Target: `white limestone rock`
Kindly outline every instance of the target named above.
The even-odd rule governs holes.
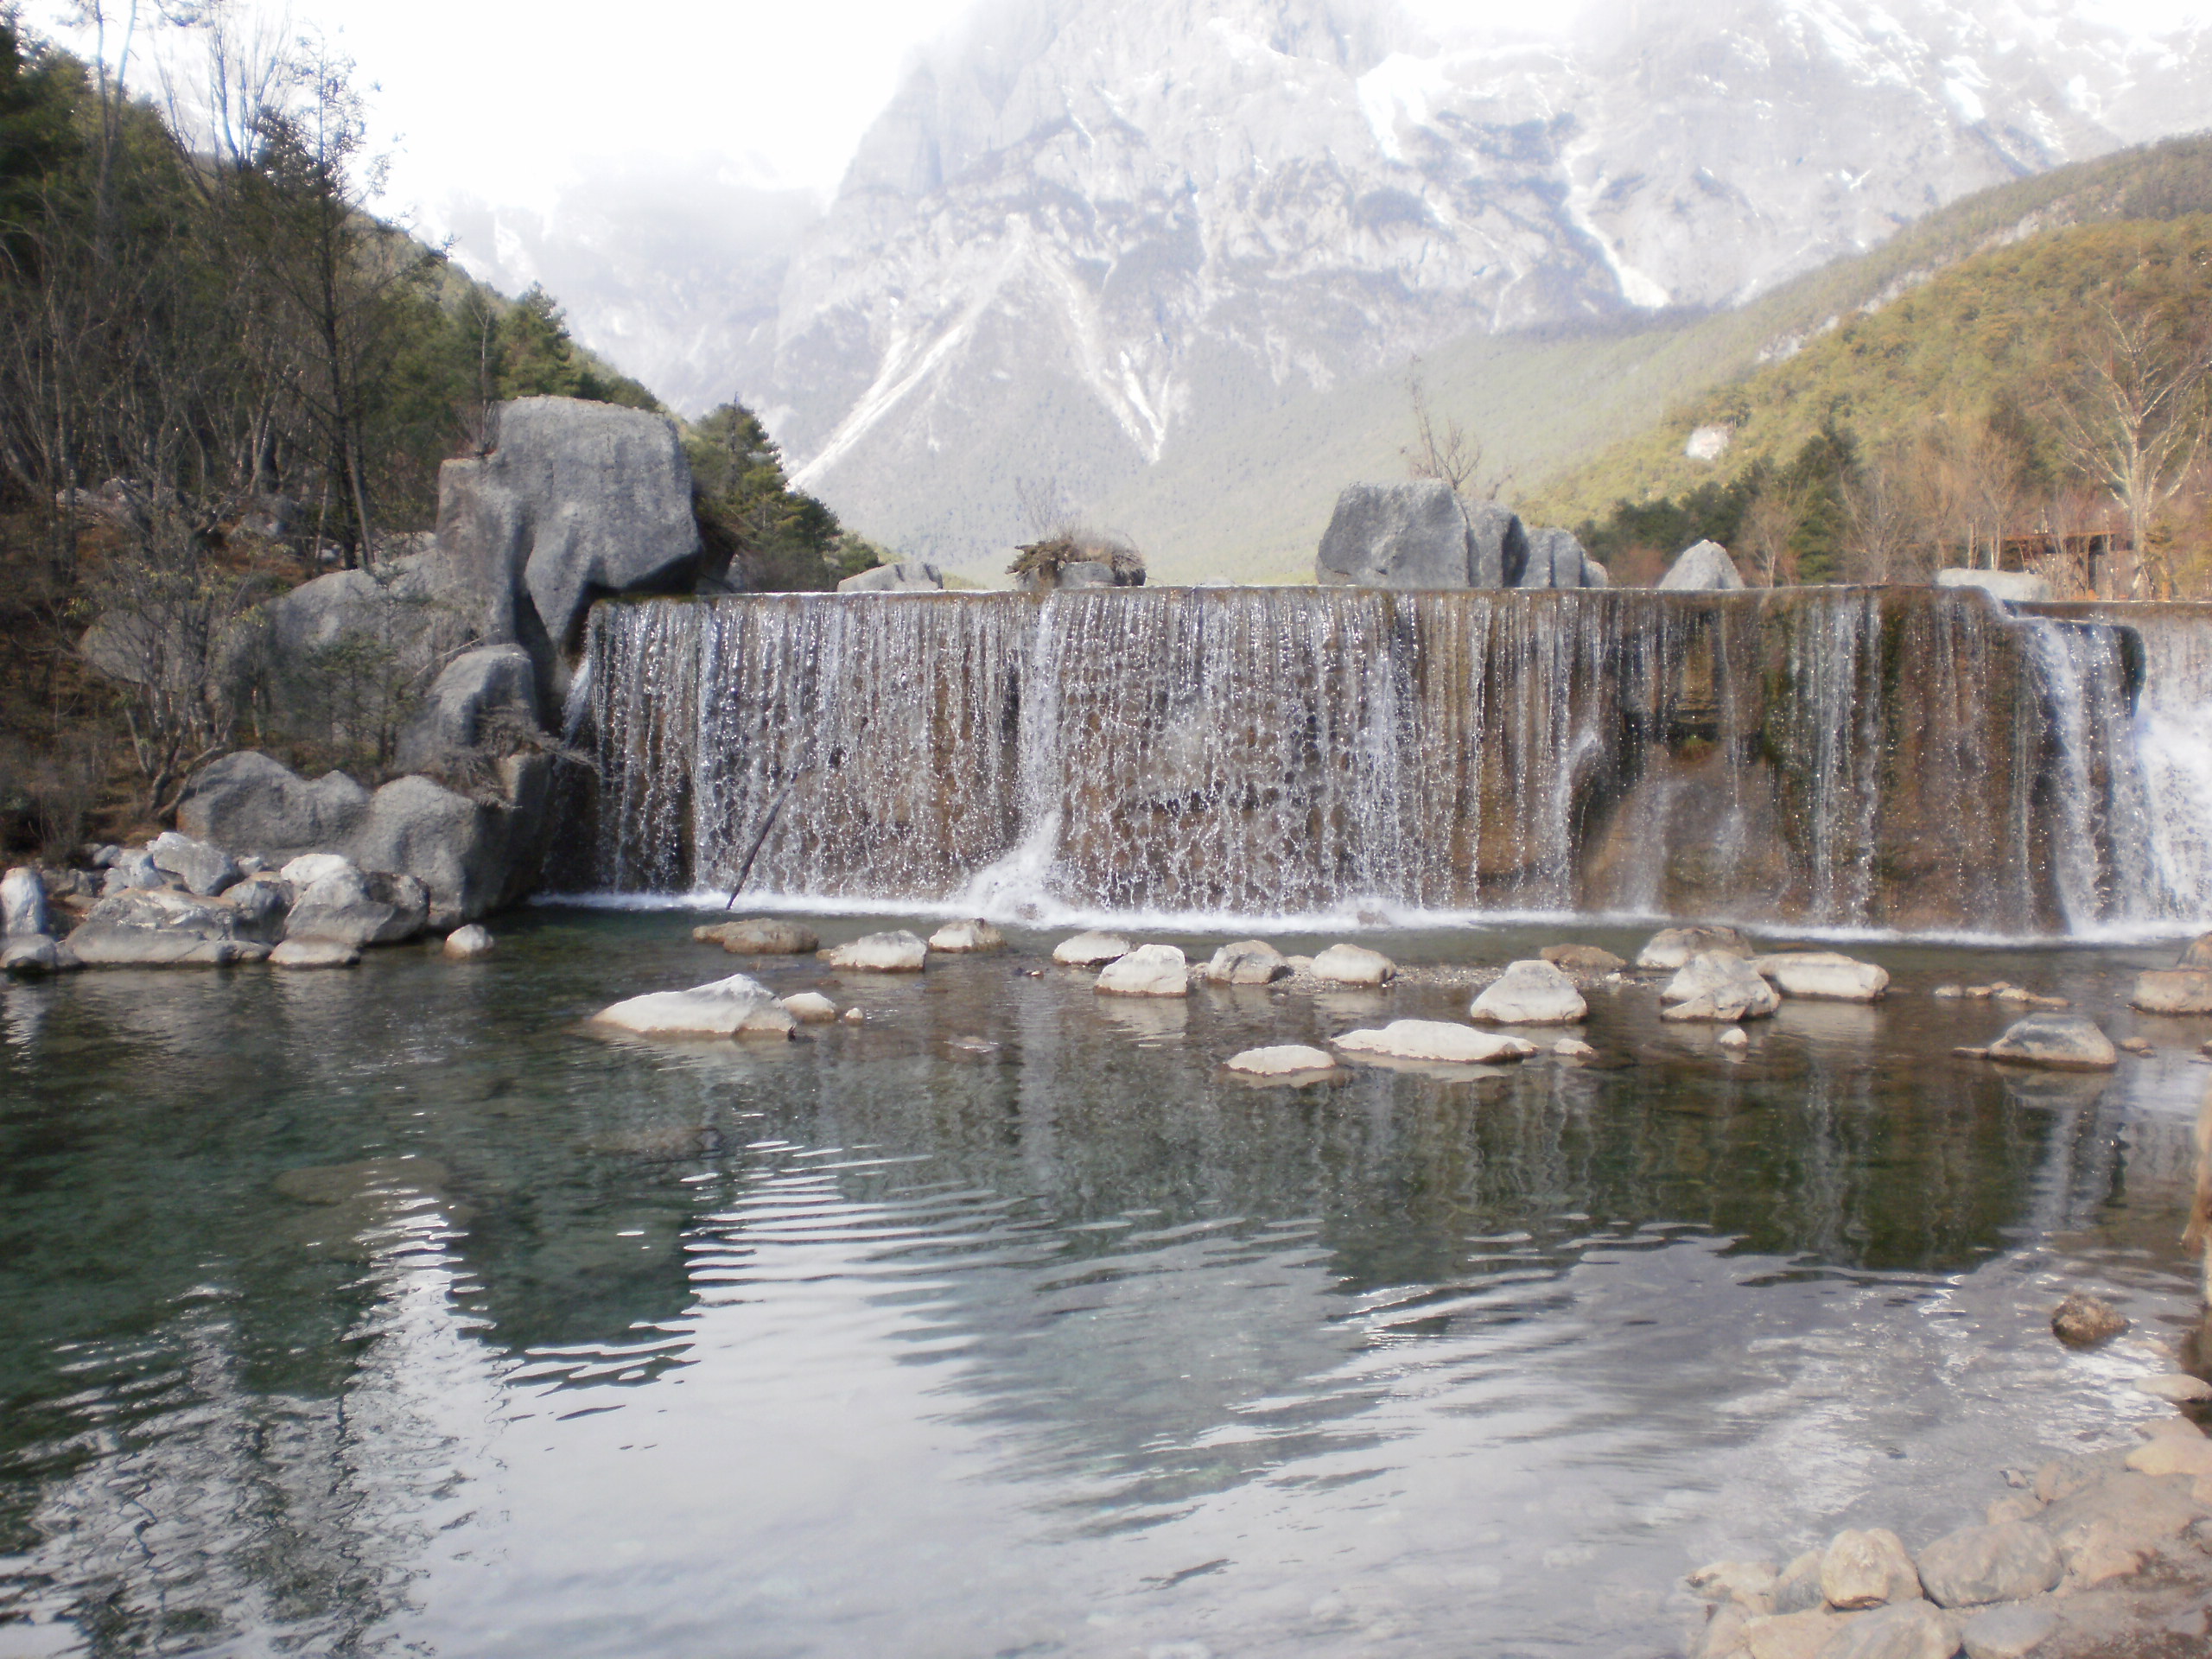
[[[2138,1011],[2164,1014],[2199,1015],[2212,1014],[2212,969],[2151,969],[2139,974],[2129,1002]]]
[[[1099,968],[1128,953],[1133,948],[1131,942],[1119,935],[1096,931],[1086,931],[1061,942],[1052,951],[1052,962],[1062,966]]]
[[[833,1023],[838,1020],[838,1011],[835,1003],[827,997],[817,992],[799,992],[781,999],[782,1005],[801,1025],[810,1025]]]
[[[1147,944],[1108,963],[1100,973],[1094,988],[1098,993],[1120,995],[1178,997],[1188,995],[1189,969],[1183,952],[1177,946]]]
[[[745,975],[738,975],[683,990],[645,994],[611,1005],[591,1017],[590,1025],[640,1036],[687,1039],[728,1038],[736,1036],[752,1016],[777,1001],[764,985]]]
[[[1399,1019],[1382,1027],[1355,1030],[1332,1039],[1334,1046],[1344,1052],[1450,1064],[1481,1064],[1522,1058],[1536,1052],[1535,1045],[1521,1039],[1446,1021]]]
[[[47,936],[52,931],[43,880],[37,868],[30,866],[16,866],[0,879],[0,937]]]
[[[921,971],[925,966],[927,950],[924,940],[908,930],[893,930],[865,936],[823,953],[830,966],[842,969],[889,973]]]
[[[291,969],[340,968],[356,966],[363,955],[358,945],[346,941],[326,938],[305,938],[284,940],[272,950],[268,959],[271,966]]]
[[[1502,976],[1474,998],[1470,1008],[1471,1018],[1498,1024],[1531,1026],[1577,1023],[1587,1016],[1587,1004],[1567,975],[1549,962],[1532,959],[1512,962]]]
[[[489,931],[479,924],[469,924],[447,935],[441,948],[441,955],[448,960],[459,961],[480,960],[493,953],[496,948],[496,941]]]
[[[979,918],[952,921],[940,927],[928,939],[927,947],[930,950],[950,954],[977,953],[998,950],[1005,947],[1006,940],[1002,931],[988,922]]]
[[[1227,1070],[1255,1077],[1281,1077],[1323,1073],[1339,1069],[1336,1058],[1322,1050],[1304,1045],[1281,1045],[1246,1050],[1231,1057],[1225,1064]]]
[[[1381,986],[1396,976],[1396,965],[1382,953],[1350,944],[1338,943],[1314,956],[1310,971],[1314,977],[1336,983],[1369,987]]]
[[[1695,543],[1679,554],[1656,587],[1662,591],[1742,590],[1745,584],[1725,548],[1708,539]]]
[[[1991,1060],[2047,1069],[2092,1071],[2112,1070],[2118,1063],[2118,1049],[2095,1023],[2085,1015],[2041,1012],[2012,1024],[1986,1052]]]
[[[1653,936],[1639,953],[1635,966],[1644,970],[1677,970],[1698,954],[1720,954],[1750,958],[1756,953],[1738,930],[1726,925],[1701,925],[1662,929]]]
[[[1692,957],[1662,990],[1662,1019],[1678,1021],[1713,1021],[1726,1024],[1770,1015],[1779,1005],[1779,995],[1742,957],[1706,952]]]
[[[167,830],[156,837],[147,849],[156,868],[171,876],[188,891],[201,897],[212,897],[238,881],[242,874],[231,856],[218,847],[190,836]]]
[[[1257,940],[1243,940],[1220,945],[1203,970],[1204,976],[1211,982],[1239,985],[1263,985],[1291,976],[1294,971],[1289,960],[1268,943]]]
[[[1879,999],[1887,989],[1891,976],[1882,967],[1829,951],[1777,952],[1751,958],[1751,967],[1785,995],[1799,998],[1870,1002]]]

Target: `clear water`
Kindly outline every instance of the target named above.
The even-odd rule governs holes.
[[[1914,1543],[1980,1514],[2006,1464],[2126,1436],[2129,1378],[2194,1327],[2178,1245],[2210,1021],[2143,1022],[2161,1049],[2107,1079],[2011,1079],[1948,1053],[2002,1023],[1989,1006],[1928,999],[1937,980],[2001,976],[2073,996],[2126,1035],[2126,982],[2171,951],[1881,950],[1899,993],[1880,1010],[1789,1004],[1733,1064],[1701,1033],[1661,1027],[1649,988],[1595,999],[1590,1068],[1547,1059],[1471,1078],[1374,1068],[1302,1090],[1243,1085],[1217,1069],[1237,1048],[1462,1007],[1465,994],[1412,985],[1382,996],[1212,991],[1173,1006],[1103,1001],[1024,936],[1014,954],[840,983],[811,959],[762,968],[780,991],[818,984],[871,1017],[778,1046],[614,1045],[584,1034],[581,1018],[620,995],[703,981],[741,965],[687,938],[693,914],[539,910],[503,922],[500,955],[468,966],[400,949],[343,974],[110,972],[0,991],[0,1654],[590,1656],[1656,1655],[1679,1651],[1688,1621],[1678,1577],[1704,1558],[1796,1549],[1848,1522],[1897,1524]],[[2136,1332],[2101,1355],[2063,1352],[2043,1325],[2056,1296],[2079,1283],[2125,1296]],[[1507,960],[1539,937],[1474,929],[1368,938],[1407,962]]]

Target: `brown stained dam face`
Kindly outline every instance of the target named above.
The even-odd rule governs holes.
[[[2198,915],[2212,906],[2212,855],[2155,844],[2133,719],[2140,698],[2212,695],[2188,664],[2212,656],[2212,618],[2009,614],[1976,593],[1824,588],[1710,594],[1642,591],[1393,593],[1349,588],[1169,589],[860,599],[794,594],[601,605],[592,620],[586,731],[601,767],[564,886],[674,891],[727,881],[785,784],[800,779],[761,849],[754,889],[830,899],[947,899],[996,865],[997,892],[1084,907],[1266,916],[1371,901],[1408,909],[1624,910],[1828,925],[2018,933]]]

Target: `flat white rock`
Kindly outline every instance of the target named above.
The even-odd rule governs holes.
[[[919,972],[925,965],[927,946],[923,939],[907,930],[895,930],[865,936],[826,951],[826,959],[831,966],[840,969],[878,972]]]
[[[1339,983],[1363,986],[1376,986],[1386,982],[1396,974],[1395,964],[1382,954],[1363,947],[1340,943],[1329,947],[1313,957],[1310,971],[1315,977]]]
[[[1128,953],[1133,947],[1128,939],[1109,933],[1090,931],[1077,934],[1062,942],[1052,951],[1052,961],[1060,965],[1079,967],[1101,967]]]
[[[1177,946],[1147,944],[1109,963],[1100,972],[1094,988],[1099,993],[1122,995],[1180,997],[1188,994],[1189,969],[1183,953]]]
[[[735,1036],[753,1014],[776,1001],[766,988],[746,975],[735,975],[723,980],[682,990],[646,994],[613,1004],[593,1015],[590,1023],[639,1035],[708,1038]]]
[[[829,998],[817,992],[799,992],[781,999],[782,1007],[802,1024],[818,1024],[835,1022],[838,1017],[838,1009]]]
[[[358,964],[361,958],[361,949],[346,941],[321,938],[304,938],[286,940],[273,948],[268,959],[272,966],[297,969],[347,967]]]
[[[493,953],[496,947],[494,938],[488,930],[478,924],[471,924],[456,930],[447,937],[442,946],[442,955],[448,959],[460,961],[480,959]]]
[[[1335,1057],[1320,1049],[1301,1045],[1281,1045],[1246,1050],[1234,1056],[1225,1064],[1228,1070],[1255,1076],[1277,1077],[1326,1071],[1338,1068]]]
[[[1891,976],[1882,967],[1829,951],[1777,952],[1753,958],[1751,966],[1784,995],[1794,997],[1859,1001],[1875,1001],[1886,991]]]
[[[1506,1025],[1527,1026],[1578,1023],[1587,1015],[1587,1004],[1567,974],[1549,962],[1530,959],[1511,963],[1502,976],[1474,998],[1469,1010],[1471,1018]]]
[[[1346,1052],[1375,1054],[1400,1058],[1458,1064],[1481,1064],[1503,1059],[1520,1059],[1536,1052],[1534,1045],[1517,1038],[1446,1021],[1400,1019],[1379,1028],[1357,1029],[1332,1039],[1334,1046]]]
[[[927,940],[928,950],[950,954],[989,951],[1003,948],[1007,940],[1000,929],[979,918],[950,922],[938,929]]]
[[[1743,1019],[1770,1016],[1779,1005],[1779,996],[1771,985],[1752,969],[1747,959],[1729,953],[1707,952],[1694,956],[1662,989],[1662,1018],[1675,1020],[1708,1020],[1731,1024]]]
[[[2135,1380],[2134,1386],[2138,1391],[2175,1404],[2187,1404],[2212,1399],[2212,1385],[2190,1374],[2176,1372],[2140,1377]]]

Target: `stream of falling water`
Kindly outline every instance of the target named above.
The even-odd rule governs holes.
[[[2005,935],[2177,932],[2212,921],[2212,616],[2171,610],[2120,619],[2068,607],[2018,618],[1978,596],[1914,589],[1815,588],[1722,594],[1642,592],[1398,594],[1353,589],[1279,588],[879,596],[788,595],[603,604],[594,610],[571,735],[596,753],[597,799],[563,885],[660,896],[723,890],[763,832],[747,893],[775,902],[930,906],[1013,918],[1084,915],[1371,918],[1577,912],[1691,914],[1808,927]]]

